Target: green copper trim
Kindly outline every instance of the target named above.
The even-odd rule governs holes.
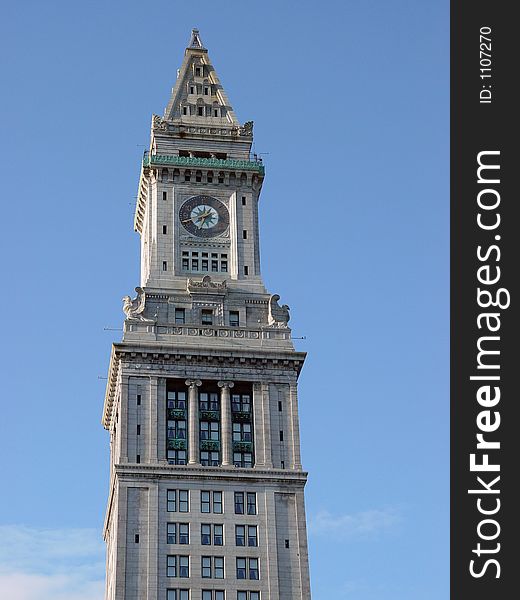
[[[163,155],[146,155],[143,159],[143,166],[158,165],[165,165],[203,167],[243,170],[250,171],[256,171],[263,175],[265,174],[265,167],[260,161],[252,161],[233,159],[224,159],[204,158],[186,157]]]
[[[251,413],[249,412],[245,412],[233,411],[232,414],[232,420],[236,422],[250,422],[251,420]]]
[[[219,412],[217,411],[209,411],[201,410],[200,413],[200,420],[203,421],[218,421],[220,417]]]
[[[220,443],[217,441],[205,440],[201,440],[200,443],[200,448],[201,450],[210,451],[218,451],[220,448]]]
[[[233,442],[233,451],[240,452],[251,452],[253,447],[252,442]]]
[[[167,413],[168,419],[185,419],[186,417],[186,413],[185,409],[173,409],[169,408],[168,410],[167,408]]]
[[[185,450],[186,448],[186,441],[183,439],[168,439],[167,444],[167,449],[170,450]]]

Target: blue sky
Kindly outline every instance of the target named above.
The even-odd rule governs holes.
[[[123,320],[120,299],[138,284],[138,236],[131,230],[140,159],[148,140],[151,114],[163,112],[192,27],[198,28],[240,121],[255,120],[255,150],[264,156],[267,174],[261,201],[261,242],[263,275],[269,289],[289,305],[298,348],[310,353],[299,383],[303,466],[310,471],[307,498],[313,600],[437,600],[448,597],[448,34],[448,1],[383,0],[224,2],[77,2],[28,0],[22,4],[2,2],[0,125],[4,223],[2,241],[4,303],[2,369],[1,471],[6,485],[0,497],[0,596],[18,600],[102,600],[104,569],[101,530],[108,484],[108,436],[99,423],[110,347]]]

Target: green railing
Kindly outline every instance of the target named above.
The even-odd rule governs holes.
[[[168,165],[188,167],[201,167],[215,169],[232,169],[246,171],[256,171],[263,175],[265,172],[265,166],[259,161],[253,161],[234,159],[200,158],[192,157],[185,157],[165,155],[152,155],[148,154],[143,157],[143,166],[160,165]]]
[[[219,412],[217,411],[213,411],[201,410],[200,413],[200,420],[207,421],[218,421],[220,417]]]

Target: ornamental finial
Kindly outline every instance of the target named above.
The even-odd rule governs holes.
[[[199,30],[195,28],[193,29],[192,29],[190,42],[188,46],[188,48],[202,49],[205,49],[200,37]]]

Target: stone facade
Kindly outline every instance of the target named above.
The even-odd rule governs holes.
[[[106,600],[306,600],[310,598],[304,492],[307,474],[301,469],[297,382],[306,355],[294,350],[289,325],[289,306],[279,304],[280,296],[267,293],[261,278],[258,221],[258,203],[265,167],[256,157],[251,158],[252,122],[240,125],[195,29],[164,116],[152,118],[150,149],[143,158],[134,226],[141,236],[141,281],[134,298],[127,296],[122,300],[125,315],[123,341],[113,345],[102,423],[110,433],[111,468],[109,497],[104,532],[107,548]]]

